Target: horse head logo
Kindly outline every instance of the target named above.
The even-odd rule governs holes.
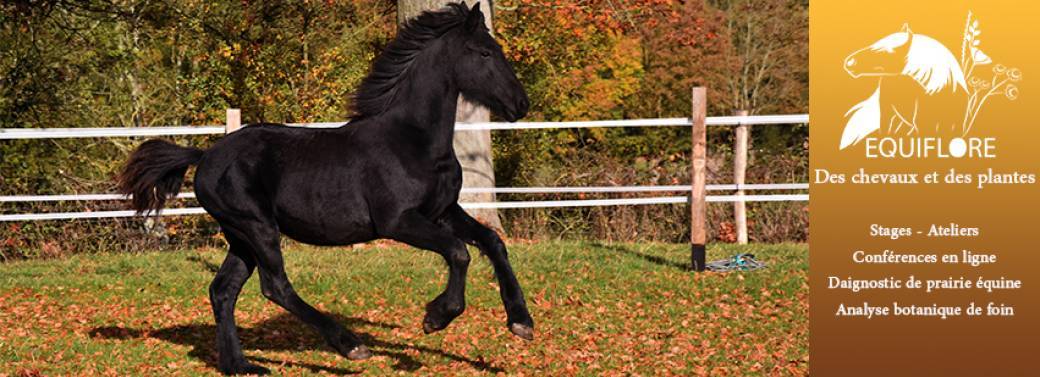
[[[855,144],[881,128],[883,118],[889,121],[889,132],[904,131],[909,134],[920,132],[916,122],[919,103],[919,98],[938,95],[948,89],[948,93],[968,93],[969,90],[962,64],[948,48],[934,38],[912,32],[908,24],[904,24],[901,30],[883,37],[867,47],[856,50],[844,59],[843,68],[853,79],[868,78],[877,78],[877,87],[872,95],[865,100],[855,105],[845,114],[848,119],[841,138],[839,150]],[[909,77],[919,85],[920,93],[907,105],[882,105],[881,82],[886,78]]]
[[[904,24],[901,31],[888,35],[868,46],[852,53],[844,61],[844,68],[853,78],[895,76],[904,75],[912,78],[919,83],[927,94],[932,95],[949,86],[955,91],[959,88],[967,90],[965,76],[955,55],[940,42],[926,35],[914,34],[910,29],[908,24]]]

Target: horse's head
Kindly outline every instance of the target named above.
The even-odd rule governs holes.
[[[492,112],[512,122],[524,117],[529,110],[529,100],[510,63],[506,58],[501,47],[494,39],[487,28],[478,1],[468,13],[466,20],[460,29],[450,37],[449,43],[445,46],[455,58],[451,73],[463,97],[489,108]]]
[[[468,99],[486,107],[509,121],[515,121],[525,116],[529,107],[528,97],[497,42],[491,37],[478,4],[471,9],[463,3],[448,3],[444,9],[426,11],[402,24],[397,36],[374,61],[370,72],[361,83],[353,99],[355,118],[381,115],[403,100],[416,101],[412,96],[433,93],[451,88]],[[415,102],[401,106],[407,110],[414,110]]]
[[[871,45],[854,52],[847,57],[844,62],[844,68],[852,77],[857,78],[864,76],[889,76],[901,74],[913,35],[908,26],[904,24],[903,29],[899,32],[891,34],[882,38]]]

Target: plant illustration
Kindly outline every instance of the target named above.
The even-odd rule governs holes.
[[[980,111],[990,97],[1001,95],[1012,101],[1018,99],[1019,89],[1016,83],[1022,79],[1022,72],[1017,68],[1007,67],[1001,64],[994,64],[991,70],[993,76],[988,78],[975,75],[977,67],[993,64],[993,60],[980,48],[981,42],[979,38],[981,32],[978,19],[969,11],[965,27],[961,51],[961,66],[968,80],[968,98],[962,126],[962,137],[967,135],[972,128]]]

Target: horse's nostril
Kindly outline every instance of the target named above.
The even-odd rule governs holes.
[[[856,63],[855,59],[854,58],[850,58],[846,60],[846,66],[850,67],[855,65]]]

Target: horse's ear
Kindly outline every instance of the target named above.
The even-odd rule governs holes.
[[[480,2],[476,1],[469,13],[465,23],[466,29],[470,31],[475,31],[480,25],[484,24],[484,16],[480,9]]]
[[[908,23],[904,23],[904,24],[901,31],[902,32],[909,34],[912,34],[912,32],[909,27]]]

